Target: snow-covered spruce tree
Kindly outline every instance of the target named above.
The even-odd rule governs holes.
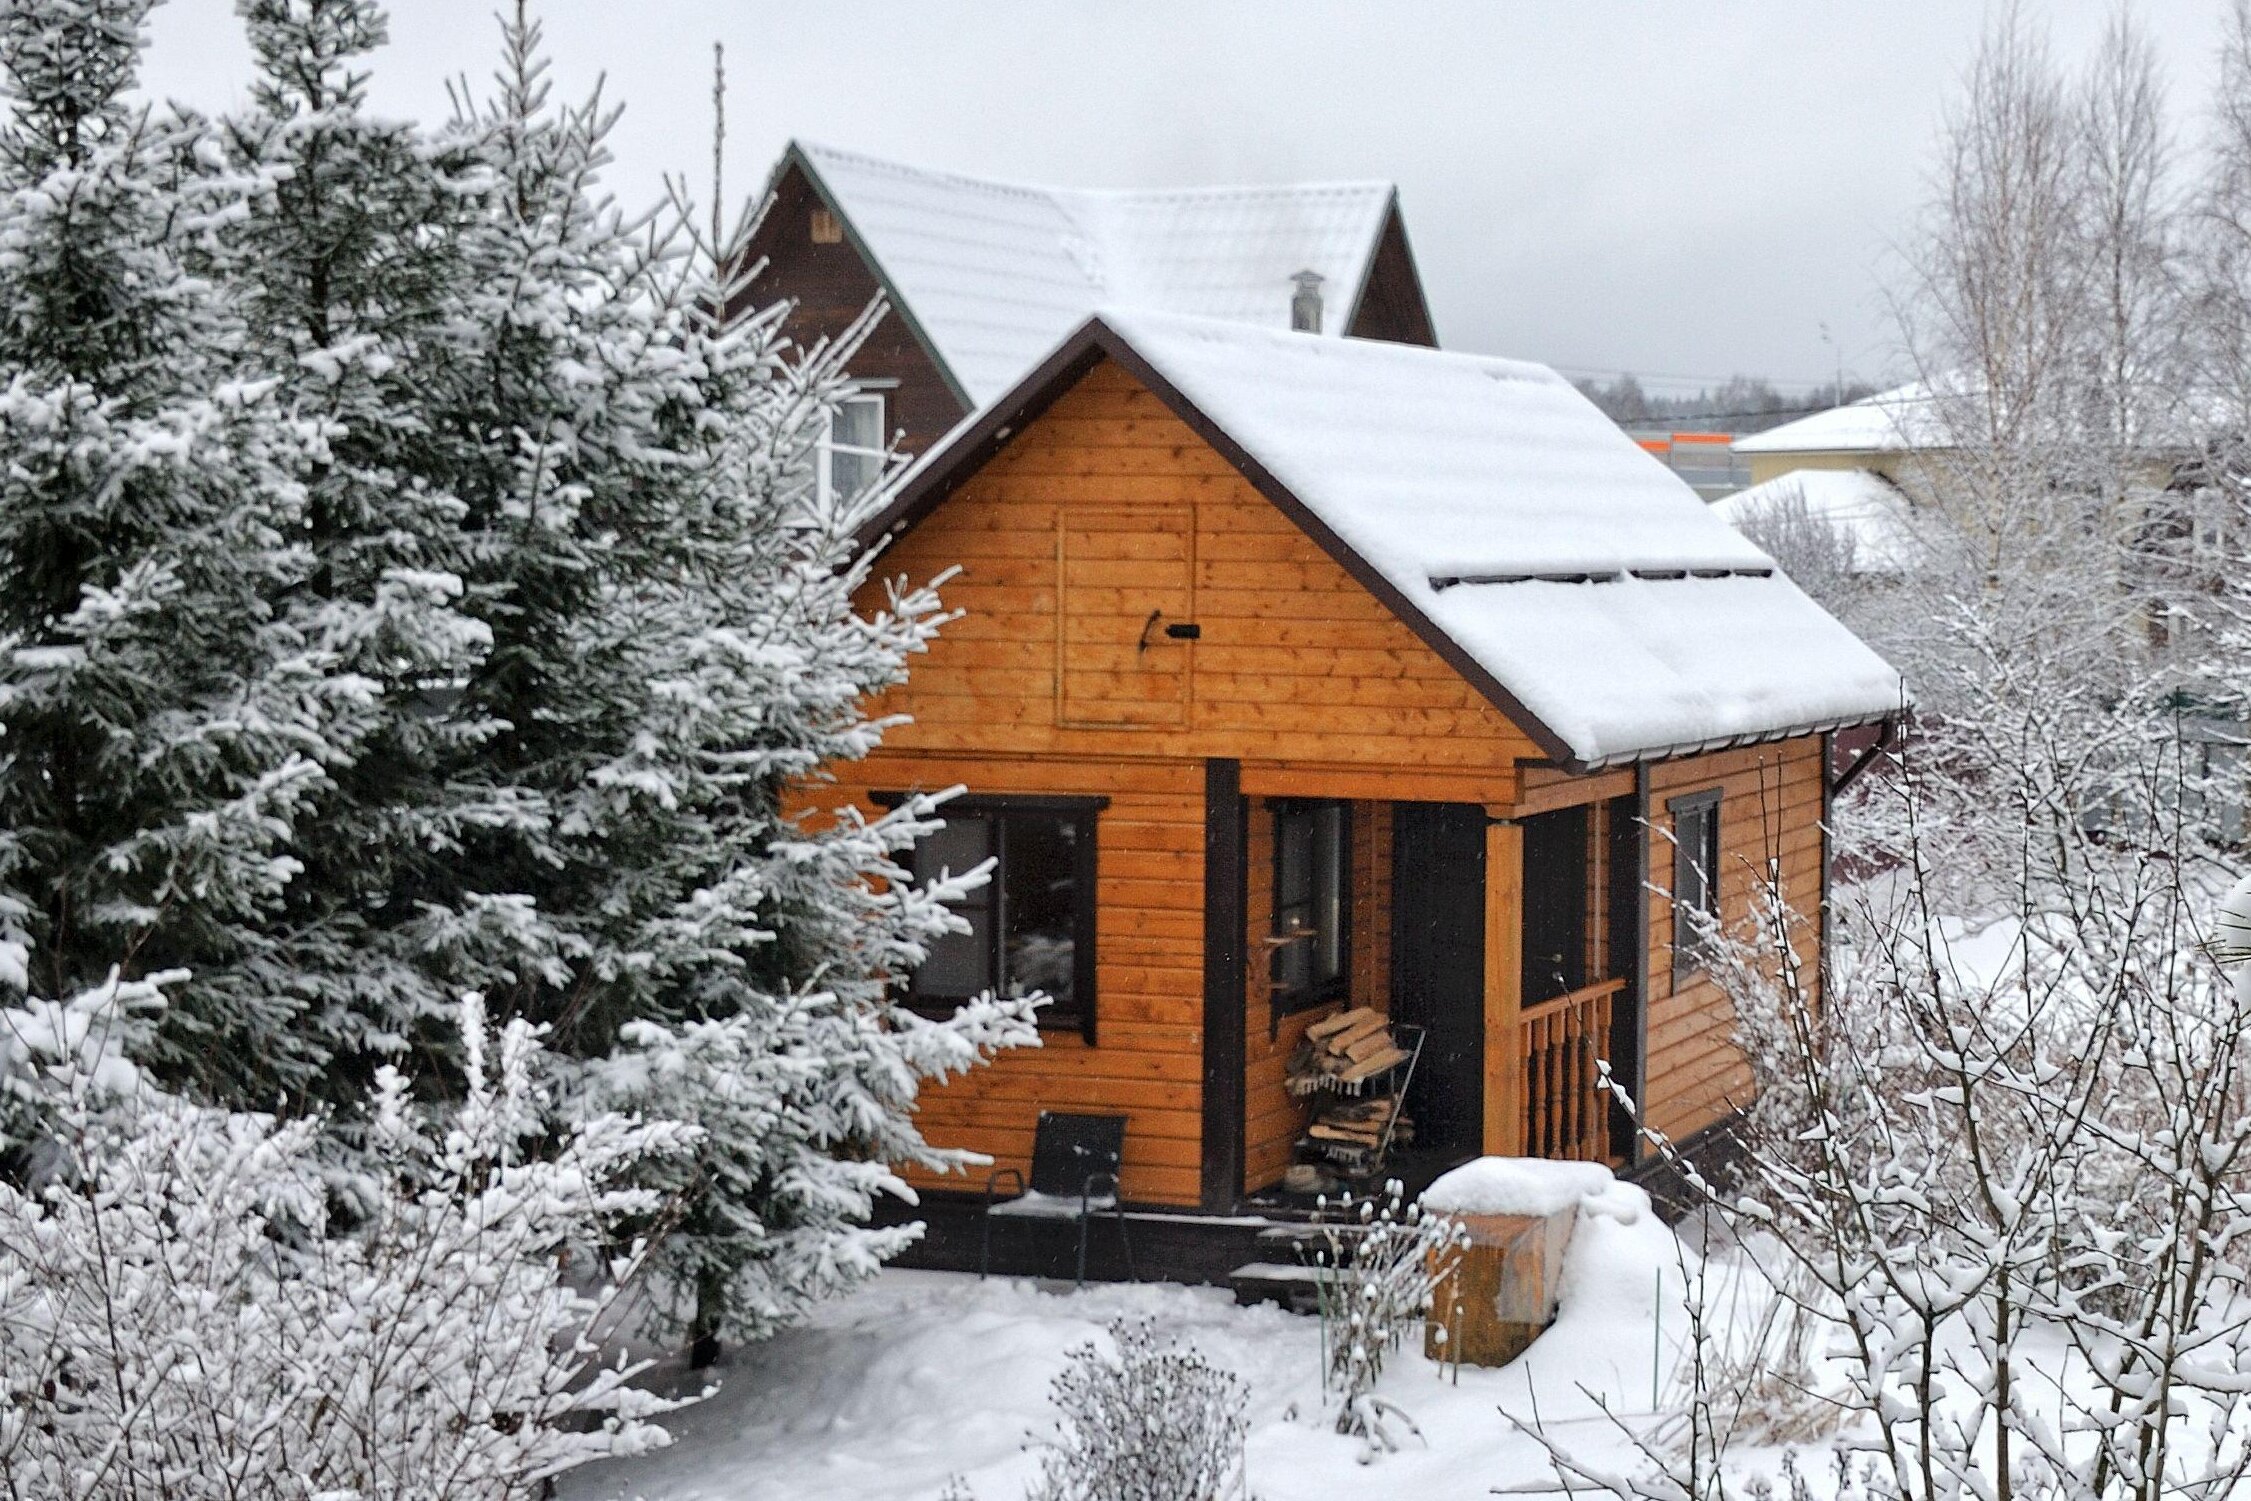
[[[350,624],[335,635],[338,652],[379,694],[359,755],[334,770],[335,794],[323,801],[320,838],[303,841],[280,930],[288,947],[261,976],[200,970],[194,990],[266,983],[297,997],[294,1045],[324,1066],[311,1092],[335,1100],[357,1096],[380,1063],[424,1042],[444,1055],[454,995],[508,981],[523,964],[554,963],[554,940],[526,918],[522,893],[463,864],[470,829],[545,824],[543,801],[484,754],[505,726],[464,699],[463,688],[489,656],[498,587],[496,557],[512,540],[460,494],[485,445],[512,446],[508,428],[470,423],[484,334],[471,322],[468,243],[481,216],[494,212],[491,176],[471,136],[368,115],[365,55],[386,37],[381,8],[363,0],[243,0],[239,6],[258,71],[249,108],[208,128],[239,177],[255,186],[246,211],[208,245],[203,265],[241,307],[252,364],[285,373],[280,397],[308,436],[297,477],[304,496],[299,538],[310,559],[297,596]],[[205,1058],[199,1085],[218,1097],[262,1101],[253,1060]]]
[[[785,817],[784,794],[874,747],[885,727],[862,707],[924,648],[941,619],[934,593],[901,587],[867,617],[853,608],[871,566],[852,541],[868,500],[828,504],[814,490],[810,457],[852,349],[788,350],[775,311],[718,328],[720,258],[692,254],[683,213],[629,221],[598,194],[611,111],[552,103],[535,27],[520,10],[506,25],[497,90],[441,131],[378,147],[353,70],[381,32],[380,10],[365,0],[245,0],[265,80],[254,116],[231,127],[246,170],[268,170],[278,183],[230,243],[232,278],[271,283],[274,253],[380,283],[392,234],[424,254],[427,311],[394,328],[395,298],[304,300],[259,327],[293,357],[286,393],[329,425],[334,465],[313,474],[310,493],[339,497],[312,544],[325,563],[314,587],[363,593],[400,577],[456,612],[425,638],[438,652],[387,685],[381,749],[338,786],[331,826],[354,834],[309,862],[290,892],[307,928],[334,927],[345,963],[307,978],[380,1049],[416,1041],[443,995],[475,987],[501,1012],[549,1024],[565,1091],[706,1126],[703,1148],[665,1181],[682,1199],[658,1281],[698,1334],[760,1332],[881,1263],[907,1236],[863,1226],[898,1163],[955,1161],[921,1141],[910,1115],[917,1086],[1033,1037],[1025,1004],[981,1003],[936,1022],[891,1005],[891,983],[947,922],[941,891],[917,889],[898,861],[929,818],[921,804],[876,821]],[[364,177],[441,168],[454,216],[412,226],[414,195]],[[365,216],[388,192],[408,203],[376,233]],[[395,512],[427,534],[370,539]]]
[[[630,1251],[604,1266],[602,1243],[661,1208],[653,1192],[630,1185],[635,1166],[692,1144],[692,1129],[603,1114],[580,1119],[554,1139],[535,1076],[538,1039],[521,1020],[491,1035],[474,999],[460,1010],[465,1069],[458,1108],[435,1129],[410,1108],[401,1076],[382,1070],[368,1105],[374,1161],[367,1204],[347,1233],[331,1233],[318,1121],[208,1110],[148,1088],[115,1046],[132,1027],[117,1011],[162,1003],[159,984],[147,981],[0,1011],[0,1092],[37,1099],[64,1149],[28,1187],[0,1181],[0,1494],[68,1501],[403,1498],[407,1501],[517,1501],[562,1470],[665,1443],[655,1418],[679,1404],[630,1385],[640,1366],[599,1364],[594,1342],[634,1265]]]
[[[222,289],[187,269],[198,245],[238,213],[245,189],[184,122],[128,104],[150,0],[16,0],[0,8],[0,66],[10,98],[0,135],[0,489],[0,967],[0,986],[63,996],[98,986],[115,967],[142,974],[184,965],[236,974],[178,1009],[174,1058],[221,1052],[255,1062],[262,1080],[298,1080],[315,1059],[296,1044],[297,1001],[268,969],[304,812],[364,732],[369,685],[338,667],[322,618],[291,603],[310,566],[300,542],[299,442],[273,381],[245,358],[246,333]]]

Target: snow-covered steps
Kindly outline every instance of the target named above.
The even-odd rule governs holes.
[[[1311,1314],[1317,1311],[1321,1285],[1339,1275],[1332,1269],[1292,1262],[1260,1261],[1239,1266],[1228,1276],[1237,1304],[1246,1306],[1270,1302],[1296,1313]]]

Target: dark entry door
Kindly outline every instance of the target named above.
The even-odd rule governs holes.
[[[1393,936],[1392,1010],[1396,1020],[1426,1027],[1428,1038],[1407,1099],[1419,1146],[1459,1157],[1475,1156],[1482,1147],[1484,1025],[1483,1018],[1485,814],[1481,806],[1401,802],[1394,806]]]

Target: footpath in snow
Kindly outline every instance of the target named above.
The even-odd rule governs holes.
[[[1335,1435],[1320,1396],[1320,1322],[1268,1307],[1238,1308],[1224,1289],[1119,1284],[1054,1290],[1026,1281],[895,1270],[821,1312],[812,1323],[737,1355],[718,1370],[719,1395],[673,1417],[674,1447],[632,1463],[597,1467],[572,1477],[562,1493],[576,1501],[639,1496],[659,1501],[933,1501],[960,1474],[979,1501],[1019,1501],[1038,1468],[1032,1445],[1053,1430],[1048,1388],[1069,1353],[1121,1314],[1153,1317],[1161,1334],[1190,1342],[1250,1385],[1249,1487],[1264,1501],[1311,1501],[1349,1493],[1358,1501],[1431,1501],[1552,1485],[1554,1473],[1539,1448],[1503,1415],[1533,1421],[1577,1452],[1624,1464],[1624,1444],[1589,1393],[1622,1414],[1649,1415],[1655,1383],[1670,1389],[1684,1320],[1682,1248],[1634,1187],[1613,1184],[1585,1200],[1567,1257],[1559,1320],[1520,1361],[1498,1370],[1443,1368],[1423,1358],[1418,1338],[1396,1355],[1379,1390],[1410,1413],[1428,1442],[1362,1465],[1359,1441]]]

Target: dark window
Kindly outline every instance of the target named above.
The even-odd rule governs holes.
[[[1703,967],[1710,955],[1710,925],[1718,916],[1720,793],[1715,790],[1670,800],[1667,806],[1672,819],[1674,843],[1672,898],[1674,969],[1675,977]]]
[[[1534,1007],[1587,985],[1589,809],[1582,805],[1522,820],[1522,889],[1521,1004]]]
[[[917,879],[968,870],[988,859],[996,861],[992,880],[954,905],[970,931],[943,935],[909,981],[909,999],[919,1006],[945,1009],[988,991],[1007,998],[1042,992],[1051,999],[1038,1015],[1042,1028],[1077,1030],[1094,1042],[1095,827],[1101,798],[964,798],[945,804],[946,828],[920,841],[913,855]]]
[[[1276,1017],[1338,998],[1348,989],[1349,941],[1349,805],[1340,801],[1291,801],[1274,803],[1274,907],[1272,937],[1272,996]]]

